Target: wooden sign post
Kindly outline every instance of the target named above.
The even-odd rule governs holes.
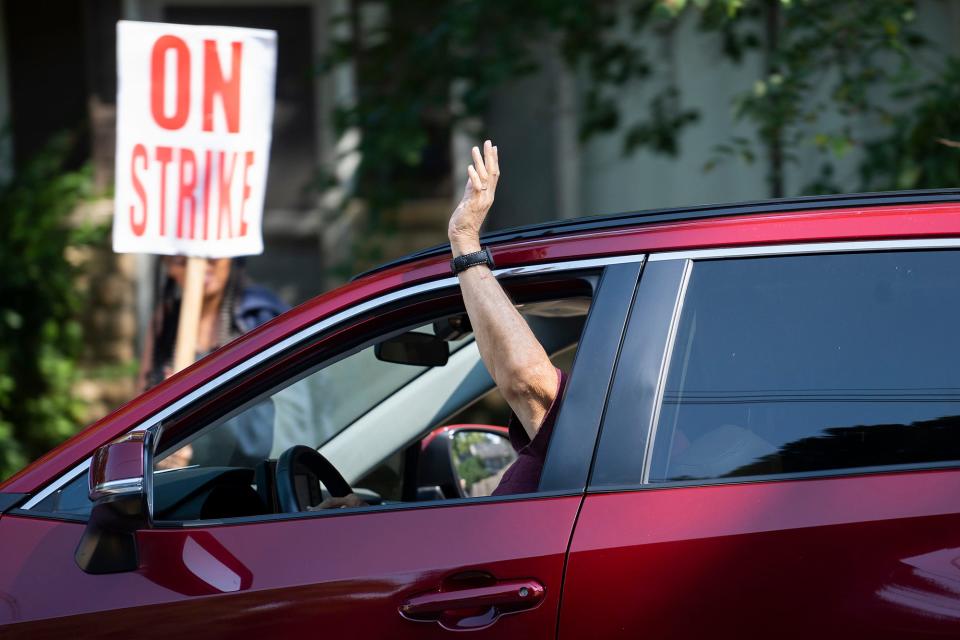
[[[189,256],[175,348],[174,369],[178,371],[195,360],[205,272],[205,259],[258,254],[263,250],[261,226],[273,116],[276,57],[276,32],[266,30],[121,21],[117,25],[118,98],[116,172],[113,241],[115,251]]]
[[[199,330],[199,324],[202,306],[206,263],[205,258],[190,257],[187,262],[184,288],[183,289],[178,324],[177,339],[174,352],[173,371],[177,372],[187,367],[195,361],[196,355]]]

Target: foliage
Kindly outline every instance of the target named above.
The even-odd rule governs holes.
[[[948,59],[942,76],[899,93],[896,97],[911,107],[900,113],[888,115],[885,129],[887,133],[866,143],[866,158],[860,167],[863,188],[876,190],[956,187],[960,182],[960,108],[960,59]]]
[[[451,442],[453,451],[453,458],[459,478],[469,486],[491,475],[482,462],[471,450],[472,446],[483,444],[486,440],[486,434],[479,432],[462,431],[457,433]]]
[[[457,467],[458,476],[468,487],[492,475],[483,465],[481,461],[475,457],[468,457]]]
[[[65,219],[89,185],[87,172],[66,172],[62,166],[72,144],[68,136],[60,136],[52,141],[47,149],[0,188],[0,304],[0,478],[4,478],[75,431],[82,407],[70,392],[75,376],[75,361],[81,349],[81,329],[76,319],[79,303],[74,285],[74,270],[65,257],[65,250],[75,239]]]
[[[751,50],[760,53],[765,62],[764,75],[736,98],[735,117],[750,123],[766,151],[771,196],[784,196],[784,164],[797,161],[798,152],[811,145],[818,151],[826,168],[834,159],[843,158],[863,142],[855,134],[857,124],[888,116],[883,105],[891,104],[888,98],[910,86],[916,77],[913,70],[915,56],[927,43],[914,29],[915,2],[904,0],[872,0],[860,2],[836,2],[832,0],[808,0],[786,3],[775,0],[748,3],[731,18],[727,12],[705,11],[702,28],[719,30],[724,40],[724,51],[731,60],[738,61]],[[736,155],[751,163],[759,155],[748,139],[736,139],[717,148],[718,155]]]
[[[648,146],[665,153],[676,153],[676,133],[696,116],[678,105],[676,88],[669,84],[651,100],[651,117],[628,121],[617,109],[617,95],[624,85],[653,76],[653,67],[635,35],[646,26],[667,25],[673,19],[669,12],[657,11],[659,3],[653,0],[634,2],[625,14],[618,2],[569,0],[446,0],[383,0],[371,19],[371,2],[351,2],[351,13],[337,21],[349,23],[348,36],[333,43],[328,69],[350,61],[358,80],[355,100],[337,110],[336,123],[341,133],[352,128],[360,129],[358,180],[362,194],[375,210],[395,204],[412,191],[403,170],[422,163],[431,141],[430,132],[459,125],[468,126],[488,107],[492,93],[509,81],[536,72],[543,55],[556,49],[570,67],[583,68],[591,80],[584,99],[581,133],[584,138],[623,126],[626,132],[625,150]]]
[[[583,82],[579,111],[581,139],[612,131],[621,137],[624,154],[644,150],[673,156],[679,152],[680,133],[698,119],[699,111],[686,103],[672,79],[658,75],[647,46],[686,19],[698,19],[701,36],[718,42],[725,58],[735,63],[761,60],[761,72],[736,96],[735,119],[749,124],[754,135],[733,137],[717,146],[705,169],[725,161],[765,162],[772,196],[785,195],[784,166],[797,161],[801,151],[813,148],[820,156],[823,179],[803,190],[838,189],[831,179],[834,163],[862,151],[864,184],[880,187],[929,184],[936,172],[952,171],[952,148],[930,140],[930,131],[952,139],[954,114],[945,78],[923,79],[915,59],[927,45],[914,28],[916,0],[633,0],[585,2],[578,0],[382,0],[376,3],[354,0],[349,15],[339,18],[349,36],[335,41],[328,68],[350,61],[354,65],[358,89],[354,102],[340,107],[336,121],[341,132],[352,128],[361,131],[357,191],[376,211],[412,195],[404,172],[423,161],[431,143],[430,130],[479,122],[495,89],[537,71],[544,55],[555,50]],[[643,87],[650,100],[641,114],[624,111],[621,94],[633,87]],[[878,123],[874,140],[858,139],[856,126],[865,122]],[[920,91],[926,115],[910,112],[913,102],[901,99]],[[891,99],[905,108],[899,113],[885,110]]]

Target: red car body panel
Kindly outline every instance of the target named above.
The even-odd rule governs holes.
[[[957,637],[960,611],[960,471],[933,471],[854,477],[655,489],[587,496],[571,544],[560,625],[560,638],[636,638],[638,628],[650,638],[774,638],[849,637],[854,638]]]
[[[437,621],[412,622],[399,615],[406,602],[429,602],[431,594],[495,584],[535,584],[545,589],[529,611],[505,614],[488,628],[477,611],[459,611],[440,620],[449,627],[474,624],[473,637],[760,637],[957,635],[960,602],[960,471],[928,471],[696,487],[650,488],[622,492],[378,510],[138,532],[142,567],[129,573],[92,575],[79,570],[73,555],[84,524],[7,513],[0,518],[4,559],[0,564],[0,624],[4,638],[103,635],[168,638],[203,623],[204,637],[235,636],[238,631],[272,637],[331,634],[355,637],[450,637]],[[792,243],[960,237],[960,203],[860,207],[751,215],[653,224],[505,242],[492,246],[498,267],[675,250]],[[227,346],[114,412],[0,485],[0,493],[33,493],[91,455],[96,449],[232,367],[315,322],[363,301],[415,284],[449,276],[448,256],[433,256],[372,274],[310,301]]]
[[[84,525],[6,515],[0,521],[5,560],[0,567],[0,624],[32,619],[30,623],[1,627],[5,638],[76,637],[114,634],[118,637],[167,638],[188,631],[203,637],[235,637],[239,630],[264,637],[320,636],[362,638],[441,638],[451,634],[434,622],[410,622],[399,615],[399,608],[409,599],[441,588],[453,589],[450,577],[467,572],[485,572],[500,581],[535,579],[545,588],[544,599],[532,610],[502,616],[490,628],[471,631],[471,638],[555,638],[564,560],[581,496],[506,502],[301,518],[240,525],[140,531],[142,568],[134,572],[103,575],[88,575],[77,567],[72,554]],[[343,615],[361,602],[363,615]],[[370,536],[371,529],[390,534]]]

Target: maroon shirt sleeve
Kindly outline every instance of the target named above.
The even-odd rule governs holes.
[[[504,474],[499,484],[491,495],[506,495],[533,492],[537,491],[549,443],[566,384],[566,375],[557,368],[558,384],[556,396],[545,416],[542,424],[532,441],[530,439],[518,418],[512,413],[508,426],[511,443],[518,456]]]

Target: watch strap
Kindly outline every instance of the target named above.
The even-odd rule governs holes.
[[[451,261],[451,270],[455,275],[471,267],[485,264],[492,269],[494,268],[494,260],[488,246],[479,251],[455,257]]]

